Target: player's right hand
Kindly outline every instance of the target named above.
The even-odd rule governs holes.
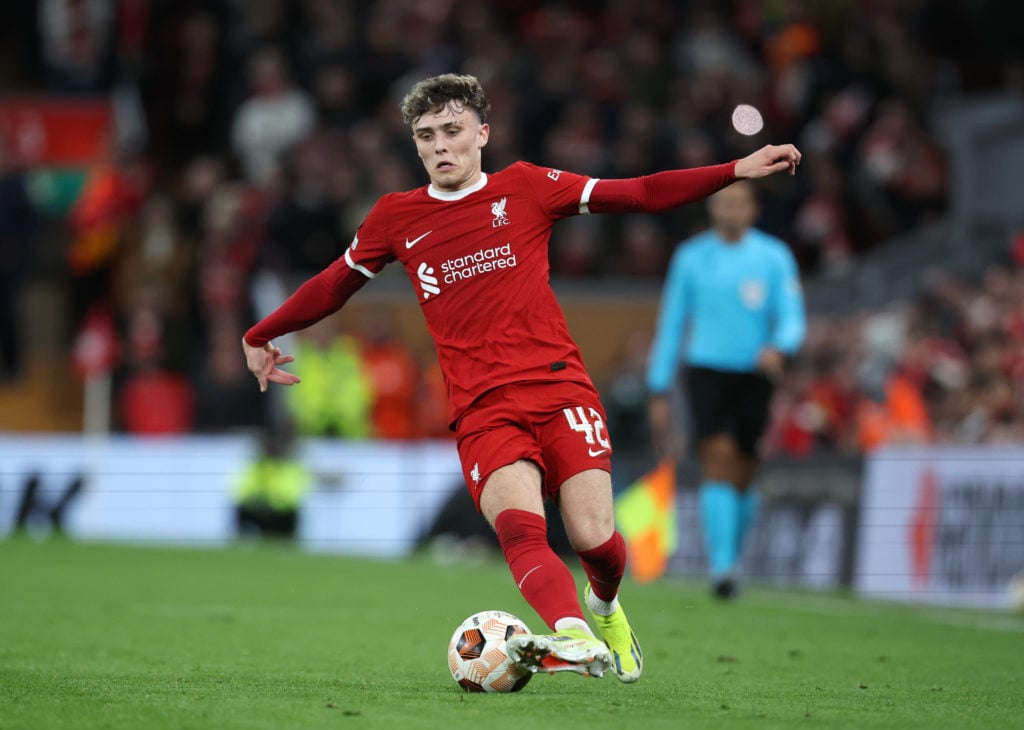
[[[737,178],[744,179],[753,179],[762,178],[777,172],[788,171],[790,175],[794,175],[803,155],[792,143],[782,145],[766,145],[747,156],[737,161],[734,171]]]
[[[261,392],[266,392],[268,383],[272,382],[284,385],[291,385],[301,382],[301,378],[285,371],[278,366],[294,361],[294,356],[282,354],[281,350],[268,342],[261,347],[254,347],[248,344],[243,337],[242,344],[248,368],[254,375],[258,381]]]
[[[656,395],[650,398],[648,411],[653,451],[657,460],[669,459],[677,463],[683,461],[686,456],[686,436],[675,423],[672,414],[671,404],[667,396]]]

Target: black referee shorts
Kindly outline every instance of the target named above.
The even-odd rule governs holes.
[[[757,456],[757,445],[768,424],[769,406],[773,390],[772,382],[763,373],[723,371],[700,367],[688,367],[685,372],[685,381],[691,416],[691,428],[697,441],[714,435],[730,434],[740,449],[750,456]]]

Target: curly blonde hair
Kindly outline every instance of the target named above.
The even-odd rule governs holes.
[[[486,113],[490,108],[490,104],[476,76],[447,73],[428,78],[417,82],[403,99],[400,106],[404,122],[410,125],[428,112],[436,111],[449,106],[457,110],[466,108],[474,110],[482,123],[486,121]]]

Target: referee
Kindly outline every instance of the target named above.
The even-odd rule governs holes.
[[[743,540],[757,512],[758,496],[753,484],[758,464],[758,443],[766,427],[773,388],[782,375],[785,358],[794,354],[803,342],[806,327],[804,304],[795,261],[786,243],[752,227],[760,212],[753,185],[739,180],[708,199],[711,228],[681,243],[674,252],[664,287],[647,371],[652,435],[657,453],[682,459],[684,438],[673,421],[668,395],[678,374],[684,385],[693,436],[701,469],[699,506],[713,594],[720,599],[733,599],[737,590],[736,572]]]

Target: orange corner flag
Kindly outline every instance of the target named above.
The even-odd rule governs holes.
[[[619,529],[626,543],[629,557],[629,569],[634,580],[641,583],[657,580],[665,573],[669,560],[677,546],[675,503],[675,463],[667,459],[662,461],[652,470],[628,486],[615,500],[615,514]]]

